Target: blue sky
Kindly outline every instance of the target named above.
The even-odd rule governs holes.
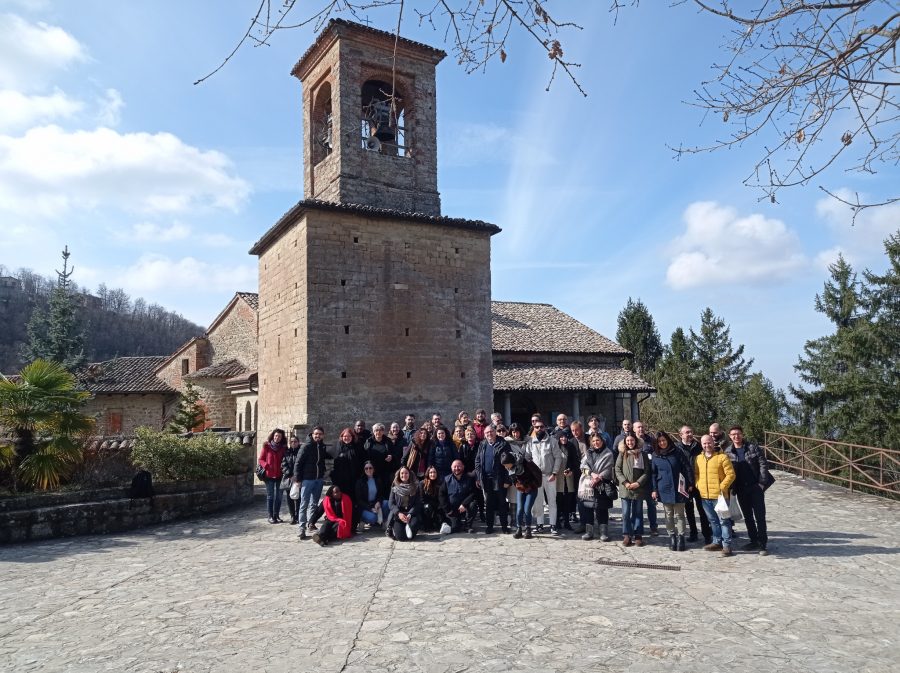
[[[590,2],[570,11],[585,30],[562,39],[567,57],[582,63],[577,75],[590,96],[584,98],[562,77],[546,92],[550,71],[547,56],[520,35],[510,41],[506,63],[492,63],[484,74],[466,75],[450,56],[438,68],[439,186],[444,214],[488,220],[503,227],[492,247],[493,298],[551,303],[612,338],[617,316],[629,296],[641,298],[652,311],[665,341],[676,326],[696,326],[705,305],[730,322],[733,337],[778,386],[789,382],[804,342],[829,328],[812,308],[826,275],[826,265],[840,249],[858,267],[883,268],[882,239],[900,227],[900,207],[868,211],[852,227],[848,212],[818,190],[818,185],[886,197],[900,182],[900,168],[863,177],[839,167],[809,186],[782,192],[776,205],[760,199],[760,192],[740,184],[759,156],[760,144],[676,160],[668,146],[705,144],[725,134],[725,126],[685,103],[718,59],[729,28],[718,19],[660,2],[624,10],[615,26],[604,2]],[[210,322],[236,290],[256,290],[256,261],[246,250],[302,196],[300,84],[288,71],[314,38],[310,28],[280,33],[268,47],[243,49],[223,70],[197,87],[192,83],[215,67],[237,42],[256,6],[253,0],[226,2],[0,0],[0,264],[51,273],[65,244],[72,250],[78,284],[94,289],[101,282],[166,306],[201,324]],[[442,34],[406,21],[403,35],[442,47]],[[372,24],[389,30],[397,19],[391,12],[371,12]],[[558,3],[560,16],[575,3]]]

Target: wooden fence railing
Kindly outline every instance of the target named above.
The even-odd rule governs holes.
[[[803,477],[809,477],[841,485],[852,491],[858,491],[900,499],[900,451],[766,431],[765,436],[766,457],[773,466],[796,473]]]

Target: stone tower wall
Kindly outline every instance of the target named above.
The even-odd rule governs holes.
[[[344,203],[352,203],[433,215],[440,215],[440,198],[437,188],[437,150],[435,66],[438,60],[431,51],[422,52],[406,47],[398,49],[396,68],[392,73],[393,43],[377,37],[342,33],[303,77],[304,167],[304,198]],[[410,147],[409,156],[393,156],[363,149],[360,129],[361,85],[370,78],[396,84],[396,89],[406,108],[406,144]],[[316,163],[313,134],[318,117],[317,96],[330,86],[333,116],[333,151]]]
[[[421,418],[436,410],[451,418],[460,410],[491,406],[492,396],[490,289],[490,234],[416,222],[366,218],[351,214],[310,210],[260,257],[260,433],[265,434],[271,427],[322,424],[332,442],[338,430],[360,417],[368,423],[398,421],[409,411]]]
[[[259,401],[258,436],[264,439],[272,428],[279,427],[287,430],[296,424],[307,424],[307,289],[306,220],[302,219],[289,229],[259,257],[258,337],[259,369]]]
[[[210,364],[218,364],[234,358],[239,361],[250,370],[256,370],[258,357],[257,340],[257,314],[244,300],[238,299],[228,314],[221,319],[208,334],[210,350]]]

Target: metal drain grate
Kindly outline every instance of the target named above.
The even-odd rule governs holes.
[[[682,567],[671,565],[651,564],[645,563],[618,561],[613,561],[602,559],[595,561],[601,565],[611,566],[616,567],[635,568],[658,570],[680,571]]]

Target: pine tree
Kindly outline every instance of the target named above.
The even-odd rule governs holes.
[[[736,423],[742,426],[746,437],[756,443],[762,443],[765,439],[765,430],[773,431],[778,429],[785,404],[783,393],[775,388],[773,384],[759,371],[750,376],[745,385],[740,388],[737,394],[736,404],[733,416],[729,423]]]
[[[634,301],[629,297],[626,305],[618,315],[618,325],[616,335],[618,343],[631,352],[632,356],[623,359],[623,366],[642,376],[648,376],[654,369],[658,361],[663,354],[663,349],[659,333],[650,312],[640,299]]]
[[[714,422],[725,422],[736,415],[738,393],[745,384],[754,359],[747,360],[743,357],[744,345],[733,347],[730,335],[730,329],[722,318],[715,316],[708,306],[701,315],[701,323],[699,333],[691,329],[689,342],[694,355],[696,369],[695,374],[702,402],[702,419],[698,422],[699,428]]]
[[[200,399],[200,394],[190,382],[186,382],[179,401],[174,417],[167,427],[170,432],[180,434],[191,432],[196,428],[202,427],[206,421],[206,411]]]
[[[84,352],[84,333],[78,317],[70,279],[75,269],[68,269],[68,260],[71,254],[66,247],[62,253],[64,263],[62,272],[57,271],[58,278],[56,287],[52,290],[48,307],[46,312],[35,310],[28,325],[28,334],[29,340],[25,347],[24,354],[28,361],[43,359],[59,363],[68,370],[72,370],[82,365],[86,360]]]
[[[680,326],[674,331],[662,357],[657,364],[651,380],[657,389],[657,395],[642,406],[642,410],[651,426],[675,431],[686,424],[699,429],[705,421],[705,409],[702,402],[703,388],[696,375],[697,369],[695,357],[691,344]]]
[[[810,434],[833,439],[841,438],[856,442],[866,431],[866,421],[863,417],[868,395],[858,379],[863,370],[861,346],[863,335],[859,328],[862,311],[860,284],[851,265],[840,255],[837,261],[829,266],[830,280],[826,281],[822,294],[816,294],[815,310],[825,315],[835,326],[835,333],[805,342],[804,351],[794,368],[800,378],[809,388],[791,385],[789,389],[800,405],[802,418],[808,422]]]

